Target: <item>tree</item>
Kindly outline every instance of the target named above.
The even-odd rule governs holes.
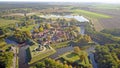
[[[11,64],[12,66],[13,53],[11,52],[0,52],[0,67],[3,68],[1,67],[6,68],[10,68]]]
[[[32,38],[31,32],[29,31],[25,31],[25,32],[27,36],[27,37]]]
[[[84,44],[88,43],[92,41],[90,36],[86,35],[83,35],[85,36],[80,36],[82,37],[78,38],[79,39],[78,42]]]
[[[11,37],[10,39],[15,41],[19,43],[22,43],[26,41],[27,37],[25,33],[26,32],[19,31],[21,30],[16,30],[13,36],[12,35],[12,39]]]
[[[40,31],[36,28],[34,28],[34,32],[37,33]]]
[[[70,68],[71,66],[70,67],[66,64],[61,63],[58,61],[52,60],[54,59],[46,58],[48,59],[43,60],[45,61],[39,62],[34,66],[37,68]]]
[[[84,35],[84,37],[86,41],[87,42],[91,42],[91,37],[87,35]]]
[[[52,26],[48,23],[44,26],[48,29],[52,28],[50,27]]]
[[[75,48],[74,46],[74,53],[79,55],[80,51],[80,49],[77,45]]]
[[[80,60],[82,60],[82,62],[85,58],[85,55],[81,54],[83,55],[80,55]]]
[[[40,33],[41,32],[43,32],[43,30],[44,30],[42,26],[39,28]]]
[[[70,67],[66,64],[65,63],[64,68],[68,68]]]
[[[50,41],[51,40],[51,36],[47,36],[47,40]]]
[[[70,64],[69,67],[69,68],[73,68]]]
[[[56,61],[56,68],[59,67],[59,68],[63,68],[64,67],[63,63],[61,63],[58,61]]]
[[[3,35],[4,33],[2,29],[0,27],[0,35]]]
[[[45,68],[45,63],[43,62],[38,62],[35,66],[38,68]]]
[[[65,34],[61,37],[65,39],[63,40],[67,40],[67,36]]]
[[[79,34],[81,30],[80,27],[76,27],[76,30]]]
[[[117,54],[116,53],[120,50],[116,51],[114,51],[120,47],[117,45],[105,45],[103,46],[97,46],[95,50],[96,50],[95,54],[95,58],[98,63],[99,67],[100,68],[119,68],[119,64]],[[117,47],[116,48],[116,46],[117,46]],[[111,48],[112,48],[112,49],[111,50]]]
[[[88,43],[88,42],[85,38],[81,38],[78,42],[84,44]]]
[[[77,37],[77,33],[75,31],[71,31],[71,35],[74,37]]]

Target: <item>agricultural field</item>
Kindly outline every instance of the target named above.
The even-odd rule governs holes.
[[[19,16],[24,17],[24,13],[11,13],[2,15],[3,16]],[[39,13],[35,12],[30,12],[32,13],[27,13],[28,16],[34,15]]]
[[[91,8],[102,9],[107,9],[116,10],[120,10],[120,5],[118,4],[95,4],[91,6],[93,7]]]
[[[71,11],[75,14],[79,14],[84,16],[90,20],[94,26],[94,27],[96,31],[100,31],[104,29],[103,25],[104,27],[104,25],[99,22],[100,19],[109,19],[113,18],[109,15],[100,13],[94,12],[84,10],[80,10],[76,9],[78,10],[73,10]]]
[[[76,14],[84,15],[91,18],[98,18],[96,19],[103,18],[111,18],[111,16],[103,14],[93,12],[82,10],[76,9],[78,10],[73,10],[72,12]]]
[[[97,5],[95,4],[92,6],[82,8],[82,10],[90,11],[90,12],[104,14],[112,17],[110,18],[106,18],[98,19],[99,24],[95,25],[97,26],[102,25],[103,28],[106,29],[113,29],[120,28],[119,25],[120,27],[120,21],[119,23],[120,17],[120,13],[118,12],[120,12],[119,8],[120,10],[120,5],[118,4],[112,4],[114,5],[108,4],[99,4]]]

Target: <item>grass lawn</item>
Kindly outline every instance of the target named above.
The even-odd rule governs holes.
[[[81,51],[78,56],[77,54],[76,54],[71,51],[72,52],[68,52],[60,56],[61,57],[67,61],[71,63],[77,62],[79,64],[84,66],[85,65],[90,65],[87,53],[85,51]],[[84,55],[84,59],[82,60],[79,55]]]
[[[114,4],[113,5],[109,4],[97,4],[93,5],[95,7],[93,8],[102,9],[109,9],[116,10],[120,10],[120,5]]]
[[[30,50],[32,58],[30,62],[28,63],[31,64],[32,64],[39,61],[40,60],[49,56],[55,53],[56,51],[52,49],[46,49],[45,51],[41,52],[33,52],[31,51],[37,47],[39,46],[35,45],[32,45],[34,46],[30,46]]]
[[[75,9],[77,10],[73,10],[71,11],[75,14],[79,14],[87,16],[91,18],[111,18],[111,16],[103,14],[91,12],[90,11]]]
[[[79,14],[85,16],[87,19],[91,20],[92,24],[94,24],[94,26],[92,27],[94,27],[96,31],[100,31],[104,29],[103,25],[104,27],[104,25],[99,22],[99,19],[104,18],[113,18],[111,16],[104,14],[92,12],[89,11],[76,9],[77,10],[72,10],[73,13],[77,15]]]
[[[67,41],[58,43],[53,44],[55,43],[51,44],[51,48],[52,47],[55,49],[61,48],[67,46],[69,45],[67,44],[71,41]]]
[[[67,40],[69,41],[60,42],[51,44],[51,47],[55,49],[56,49],[68,46],[71,44],[74,45],[76,45],[75,41],[76,42],[75,40],[71,40],[73,41]]]
[[[0,27],[7,26],[11,24],[15,24],[14,23],[19,21],[15,20],[12,20],[0,19]]]
[[[78,55],[71,52],[69,52],[64,54],[60,57],[62,57],[66,60],[70,62],[74,62],[80,59],[80,57]]]
[[[24,31],[29,31],[33,29],[33,27],[39,25],[37,24],[33,24],[35,25],[30,25],[27,27],[22,27],[21,30]]]

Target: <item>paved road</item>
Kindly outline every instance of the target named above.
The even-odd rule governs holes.
[[[60,56],[58,55],[61,55],[65,53],[73,50],[73,47],[72,46],[68,46],[68,47],[61,48],[56,50],[56,53],[50,56],[49,58],[56,59]]]
[[[18,54],[19,58],[19,68],[28,68],[28,64],[25,62],[26,58],[26,48],[28,48],[28,46],[22,46],[24,47],[20,47],[19,50],[19,56]]]

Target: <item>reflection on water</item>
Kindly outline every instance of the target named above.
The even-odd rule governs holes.
[[[77,16],[69,15],[62,16],[60,15],[42,15],[39,17],[48,18],[55,18],[53,17],[58,18],[73,18],[79,21],[80,22],[88,22],[90,21],[82,16],[76,15]]]
[[[8,44],[12,44],[16,45],[18,44],[14,41],[7,39],[5,39],[5,42]]]

